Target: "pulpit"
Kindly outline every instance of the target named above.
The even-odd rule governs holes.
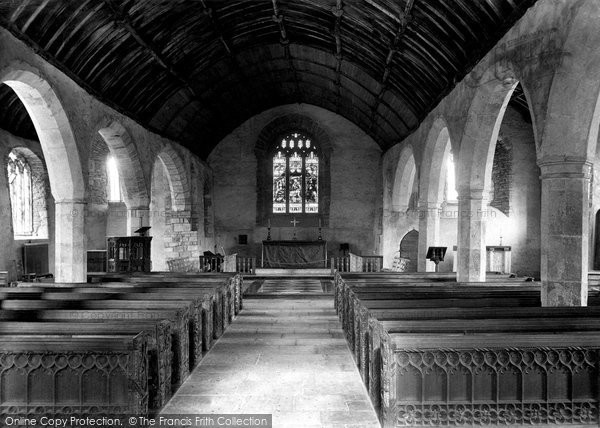
[[[262,256],[261,267],[266,268],[291,268],[295,269],[310,268],[327,268],[327,246],[326,241],[321,240],[315,241],[307,241],[293,240],[281,241],[265,240],[262,244]]]
[[[151,272],[151,254],[150,250],[152,237],[142,236],[128,236],[126,237],[111,237],[107,238],[107,255],[108,259],[107,268],[108,272]]]

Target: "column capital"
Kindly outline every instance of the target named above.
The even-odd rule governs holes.
[[[467,186],[461,186],[457,189],[458,195],[458,201],[472,200],[476,200],[487,201],[489,198],[489,190],[485,189],[477,189],[471,188]]]
[[[55,204],[80,204],[87,205],[88,202],[86,200],[76,199],[62,199],[58,200],[55,200]]]
[[[418,203],[418,208],[421,209],[429,209],[427,210],[436,209],[441,209],[441,203],[437,202],[433,202],[425,200],[419,200]]]
[[[546,156],[538,160],[538,165],[541,171],[541,179],[553,179],[576,178],[591,179],[593,168],[593,163],[588,159],[581,157],[555,156]]]

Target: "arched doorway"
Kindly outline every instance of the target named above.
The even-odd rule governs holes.
[[[417,272],[418,246],[419,236],[419,232],[414,229],[404,235],[400,243],[399,250],[400,261],[404,267],[401,271],[408,272]]]

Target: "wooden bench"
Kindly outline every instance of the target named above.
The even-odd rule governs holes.
[[[409,309],[415,311],[425,311],[432,312],[446,308],[459,309],[481,308],[494,306],[502,308],[507,311],[517,308],[523,308],[530,309],[539,307],[539,296],[523,298],[514,297],[498,298],[499,297],[476,299],[462,299],[458,296],[454,298],[446,299],[376,300],[368,301],[357,300],[352,311],[348,314],[348,320],[344,328],[349,345],[360,368],[361,373],[365,378],[367,368],[365,364],[365,336],[372,327],[373,316],[369,316],[374,310],[385,311],[397,311]]]
[[[165,286],[170,285],[179,285],[188,287],[195,286],[223,285],[228,291],[228,299],[234,299],[235,309],[234,313],[237,315],[243,306],[242,296],[243,292],[243,276],[240,274],[192,274],[188,275],[180,273],[164,273],[127,274],[113,274],[91,275],[93,282],[100,283],[120,282],[150,284],[153,283],[161,283]]]
[[[355,319],[358,303],[367,304],[366,302],[378,302],[379,308],[392,307],[396,308],[417,307],[423,308],[434,307],[464,307],[513,306],[517,307],[528,306],[541,306],[539,290],[513,290],[508,298],[506,290],[485,290],[469,288],[462,288],[438,293],[432,293],[421,290],[387,290],[378,292],[374,291],[363,291],[350,289],[347,294],[347,298],[342,301],[342,307],[339,313],[343,328],[350,331]]]
[[[579,339],[585,335],[596,338],[600,325],[600,308],[540,308],[540,285],[533,283],[520,283],[515,286],[514,282],[486,284],[395,283],[391,281],[366,281],[355,283],[337,277],[338,311],[374,405],[380,409],[383,426],[462,425],[486,425],[481,415],[490,418],[492,425],[531,424],[519,411],[511,413],[512,409],[532,411],[538,407],[554,418],[561,413],[553,406],[559,401],[570,405],[572,410],[584,415],[565,419],[565,423],[598,423],[598,386],[596,381],[587,389],[594,390],[582,399],[589,399],[582,409],[565,388],[557,393],[552,383],[565,380],[553,372],[545,373],[548,384],[526,382],[504,386],[500,381],[491,382],[473,367],[474,358],[464,365],[456,351],[458,342],[468,345],[465,351],[468,355],[487,355],[491,352],[536,355],[543,351],[563,355],[574,351],[569,344],[564,345],[562,339],[574,341],[580,346],[576,352],[595,352],[594,347]],[[431,374],[439,356],[451,351],[455,357],[452,364],[447,364],[441,372]],[[505,404],[499,395],[503,387],[517,399],[510,409],[500,408]],[[454,383],[452,377],[459,370],[468,371],[470,379]],[[490,399],[476,390],[486,383],[486,390],[497,393]],[[597,358],[590,365],[595,372],[585,379],[598,379]],[[536,402],[535,394],[529,396],[518,388],[535,389],[540,399]],[[589,304],[598,304],[598,292],[592,291]],[[429,349],[414,349],[424,340],[429,340]],[[497,345],[497,349],[481,349],[484,342]],[[527,340],[519,342],[512,339],[526,336]],[[451,394],[460,395],[461,399],[449,399]],[[419,361],[423,364],[417,369],[413,361]],[[512,349],[516,343],[525,349]],[[546,342],[535,342],[546,335]],[[402,342],[406,346],[400,350],[397,345]],[[519,376],[529,373],[525,367]],[[573,378],[566,383],[572,386]],[[397,355],[402,355],[402,365]],[[501,389],[493,390],[494,384]]]
[[[433,334],[428,336],[387,333],[382,334],[381,353],[381,373],[384,380],[381,391],[381,421],[384,427],[447,425],[476,426],[482,425],[505,426],[541,425],[545,426],[598,425],[598,390],[600,339],[598,333],[518,334],[507,331],[492,334],[454,335]]]
[[[83,322],[79,320],[64,319],[59,322],[50,322],[44,321],[32,322],[6,321],[0,322],[0,340],[7,336],[33,336],[48,335],[52,336],[125,335],[135,335],[141,332],[147,334],[148,368],[149,409],[151,413],[155,413],[165,405],[171,394],[172,342],[172,327],[171,322],[166,320],[150,321],[142,320],[114,321],[98,323],[94,322]]]
[[[118,335],[87,337],[73,337],[42,335],[3,336],[0,342],[0,371],[2,375],[2,393],[0,405],[0,414],[11,415],[86,415],[99,413],[117,415],[148,415],[148,379],[147,338],[144,332],[136,335]]]
[[[360,281],[344,280],[340,274],[335,276],[334,287],[334,304],[338,312],[347,302],[348,293],[350,289],[364,290],[383,291],[387,289],[426,290],[438,290],[473,287],[478,288],[484,288],[487,290],[492,290],[496,289],[505,291],[510,290],[526,290],[536,290],[541,293],[540,283],[531,282],[515,281],[510,280],[506,281],[470,283],[458,283],[453,281],[449,281],[443,284],[432,282],[413,282],[415,281],[405,282],[387,281],[383,282],[379,280],[367,281],[368,282]]]
[[[64,286],[59,288],[51,287],[42,288],[34,284],[21,284],[22,287],[42,292],[38,297],[44,300],[83,301],[109,299],[116,300],[183,300],[196,302],[193,310],[195,321],[192,331],[194,340],[195,352],[191,360],[192,366],[199,362],[203,353],[210,349],[213,339],[219,338],[225,328],[232,320],[232,301],[223,298],[223,294],[213,287],[164,287],[159,284],[150,286],[138,284],[117,283],[119,287],[83,287],[79,286],[71,287]]]
[[[171,379],[173,389],[178,388],[190,372],[190,355],[196,351],[190,345],[190,326],[197,322],[194,315],[194,302],[167,300],[141,300],[137,301],[117,300],[79,301],[68,300],[64,301],[58,300],[4,300],[0,305],[3,311],[47,311],[56,313],[63,317],[69,312],[76,313],[80,310],[89,310],[84,313],[79,312],[81,319],[111,320],[158,319],[167,319],[173,322],[172,336],[173,364]],[[157,313],[151,313],[155,309],[162,310]],[[95,313],[88,312],[95,309]]]

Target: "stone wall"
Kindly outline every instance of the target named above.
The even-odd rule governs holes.
[[[245,256],[260,256],[261,242],[267,235],[267,223],[257,219],[258,193],[264,190],[257,188],[257,159],[255,153],[255,145],[262,130],[271,122],[281,116],[291,114],[305,115],[325,130],[331,145],[329,215],[323,219],[323,238],[328,241],[329,254],[338,256],[339,243],[349,243],[351,252],[363,255],[372,255],[377,253],[379,243],[376,238],[382,212],[378,208],[381,203],[381,170],[380,163],[381,153],[375,142],[356,126],[336,114],[311,105],[289,105],[269,110],[258,115],[244,123],[222,141],[210,155],[208,161],[214,175],[214,198],[216,245],[219,252],[236,253]],[[296,232],[298,239],[315,240],[318,235],[318,222],[316,218],[301,220]],[[292,239],[293,234],[292,225],[273,217],[271,235],[274,240]],[[241,234],[248,235],[248,245],[239,245],[237,237]]]
[[[512,148],[509,140],[504,140],[503,138],[499,138],[496,143],[492,172],[492,193],[490,205],[506,215],[510,214],[510,202],[512,178]]]

